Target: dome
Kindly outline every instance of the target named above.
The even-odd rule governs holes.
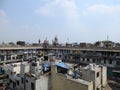
[[[44,43],[49,43],[49,40],[48,42],[47,37],[44,41]]]

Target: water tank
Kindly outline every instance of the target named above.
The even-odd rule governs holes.
[[[91,70],[93,70],[94,69],[93,64],[89,64],[90,71]]]

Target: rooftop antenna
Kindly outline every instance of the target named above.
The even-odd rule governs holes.
[[[109,36],[107,34],[107,42],[109,40]]]
[[[69,38],[67,38],[67,43],[69,43]]]

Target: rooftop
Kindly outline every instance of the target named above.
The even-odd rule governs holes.
[[[77,79],[71,77],[73,76],[67,75],[67,79],[80,83],[85,85],[89,85],[89,84],[93,82],[91,81],[92,82],[84,80],[79,78]]]
[[[39,79],[43,77],[49,76],[50,74],[50,72],[47,72],[43,74],[36,75],[29,72],[27,73],[25,73],[25,75],[35,80]]]

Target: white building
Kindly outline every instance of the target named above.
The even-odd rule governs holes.
[[[46,76],[43,75],[39,76],[35,76],[35,75],[30,73],[26,73],[25,76],[25,89],[23,90],[50,90],[50,78],[49,74]]]
[[[77,89],[80,88],[83,90],[102,90],[103,87],[106,87],[107,83],[107,68],[104,66],[102,66],[94,64],[90,64],[86,66],[84,66],[76,65],[74,68],[74,65],[67,65],[62,62],[59,63],[60,60],[56,60],[56,62],[52,63],[56,65],[52,65],[52,69],[51,73],[52,75],[52,79],[50,73],[51,67],[51,63],[47,61],[41,62],[41,60],[37,60],[36,58],[36,60],[29,62],[25,62],[10,64],[6,65],[6,69],[8,77],[8,87],[9,85],[12,90],[72,90],[74,89],[72,88],[77,88],[73,90],[79,90]],[[60,89],[59,87],[60,85]]]
[[[93,81],[93,89],[96,90],[101,90],[103,86],[104,88],[107,84],[107,68],[105,66],[101,66],[94,64],[89,64],[89,65],[81,69],[82,73],[82,77],[81,78],[88,81]]]
[[[36,60],[34,61],[28,62],[24,62],[11,64],[7,64],[6,67],[7,74],[8,78],[7,82],[10,89],[15,90],[49,90],[50,88],[50,74],[49,76],[50,72],[49,74],[50,68],[50,63],[48,62],[40,63],[42,62],[38,60],[38,61]]]
[[[30,71],[29,72],[25,74],[25,89],[23,90],[50,90],[50,80],[49,69],[47,68],[48,69],[43,69],[43,64],[42,64],[39,62],[32,62],[30,66]]]
[[[20,86],[21,90],[25,90],[25,73],[28,73],[30,70],[30,63],[26,63],[28,62],[24,63],[25,62],[22,63],[21,64],[21,70],[20,74],[21,80],[21,85]]]
[[[7,83],[11,89],[19,89],[20,81],[20,63],[15,63],[11,64],[7,64],[6,67],[7,74],[8,78]]]

